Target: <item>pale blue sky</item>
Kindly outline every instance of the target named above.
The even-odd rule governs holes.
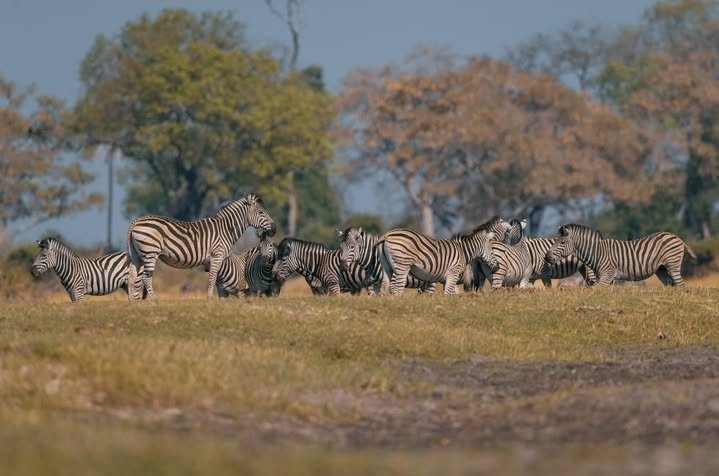
[[[335,91],[343,76],[354,68],[379,65],[399,60],[420,43],[446,47],[459,54],[483,54],[498,57],[509,47],[535,33],[556,31],[575,19],[600,21],[612,26],[636,24],[644,10],[655,2],[651,0],[597,0],[593,1],[545,0],[383,0],[306,0],[304,11],[305,24],[301,39],[300,65],[318,64],[323,67],[327,84]],[[0,74],[22,85],[35,81],[40,91],[62,97],[70,104],[82,93],[77,67],[97,34],[115,35],[125,23],[135,19],[144,12],[154,14],[167,7],[181,7],[198,12],[204,10],[232,10],[247,26],[248,39],[257,46],[288,44],[288,34],[285,26],[269,12],[263,0],[147,1],[57,1],[0,1]],[[58,230],[70,242],[81,246],[105,242],[106,209],[91,211],[43,224],[22,235],[19,240],[32,240],[48,229]],[[345,200],[349,211],[370,211],[388,198],[368,183],[348,191]],[[121,213],[122,190],[117,187],[113,239],[115,246],[122,246],[128,221]],[[106,181],[104,162],[88,162],[88,166],[99,173],[94,189],[105,191]]]

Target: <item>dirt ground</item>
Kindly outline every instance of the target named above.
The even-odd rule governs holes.
[[[247,445],[261,447],[279,444],[318,444],[340,449],[394,448],[415,449],[438,447],[483,448],[516,446],[529,447],[547,447],[571,445],[619,445],[634,444],[651,446],[683,444],[719,447],[719,350],[711,347],[697,347],[623,352],[611,355],[606,361],[593,363],[521,363],[491,359],[477,359],[439,363],[422,361],[412,361],[396,365],[406,387],[386,392],[353,394],[341,389],[297,395],[297,405],[307,404],[326,407],[329,417],[310,420],[283,414],[250,414],[241,416],[170,414],[165,423],[176,429],[200,428],[242,440]]]

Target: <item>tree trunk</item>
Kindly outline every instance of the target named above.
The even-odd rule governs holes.
[[[710,239],[712,235],[710,230],[709,225],[706,220],[702,220],[701,226],[703,239]]]
[[[421,220],[420,225],[422,233],[429,236],[434,236],[434,231],[433,212],[431,207],[428,204],[424,203],[421,206]]]
[[[288,212],[288,236],[295,237],[297,232],[298,204],[297,196],[294,185],[294,172],[288,172],[288,203],[289,207]]]
[[[108,204],[107,227],[107,232],[106,253],[109,253],[113,251],[112,240],[112,221],[114,190],[114,167],[115,155],[119,150],[112,144],[107,151],[108,169]]]

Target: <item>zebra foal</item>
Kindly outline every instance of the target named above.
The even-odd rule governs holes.
[[[37,243],[40,250],[31,267],[31,273],[36,279],[51,269],[55,271],[72,302],[83,300],[85,295],[107,295],[121,288],[128,293],[139,289],[138,285],[128,286],[128,282],[130,274],[128,256],[125,251],[112,253],[96,258],[85,258],[77,256],[73,251],[58,240],[51,238],[45,238]],[[140,298],[139,293],[135,298]]]
[[[261,294],[267,296],[277,296],[283,283],[276,279],[273,273],[273,267],[277,254],[276,247],[270,238],[263,237],[260,244],[241,254],[232,254],[224,259],[218,271],[216,285],[219,297],[224,298],[230,295],[239,296],[247,296]],[[209,271],[209,265],[205,264],[205,272]]]
[[[173,267],[180,268],[190,268],[206,264],[209,273],[208,298],[212,298],[216,284],[218,271],[224,259],[232,254],[232,248],[244,232],[247,227],[252,226],[257,230],[259,236],[266,234],[272,237],[276,231],[276,225],[264,207],[260,196],[253,194],[248,194],[224,205],[211,217],[189,222],[161,216],[145,216],[132,221],[127,234],[128,252],[132,266],[130,272],[139,275],[142,267],[142,282],[150,298],[154,298],[155,294],[152,284],[152,278],[158,259]]]
[[[592,270],[597,278],[597,285],[608,285],[618,281],[641,281],[655,274],[664,285],[683,286],[684,281],[681,275],[681,266],[685,252],[696,261],[696,254],[677,236],[668,232],[659,232],[634,240],[605,239],[598,231],[582,225],[568,224],[559,228],[559,236],[546,254],[546,258],[549,263],[556,263],[570,255],[574,255]]]
[[[277,278],[282,281],[286,280],[292,273],[297,272],[304,276],[314,294],[326,294],[335,295],[343,291],[358,294],[365,288],[371,285],[371,278],[360,265],[354,263],[347,267],[342,265],[341,250],[331,250],[322,244],[293,238],[284,238],[278,246],[278,253],[274,271]]]
[[[266,296],[278,296],[283,283],[274,275],[273,270],[277,257],[277,248],[271,239],[264,237],[259,245],[251,249],[245,253],[246,267],[245,265],[244,275],[247,286],[246,295],[255,295],[260,294]]]

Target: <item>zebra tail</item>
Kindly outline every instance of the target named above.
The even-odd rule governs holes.
[[[690,256],[691,259],[696,263],[698,262],[698,258],[695,252],[685,243],[685,245],[684,243],[686,253]]]
[[[131,300],[138,300],[142,297],[143,301],[147,296],[147,292],[141,280],[142,265],[141,258],[135,248],[131,239],[131,235],[137,219],[129,225],[126,237],[129,273],[128,280],[128,294]]]

